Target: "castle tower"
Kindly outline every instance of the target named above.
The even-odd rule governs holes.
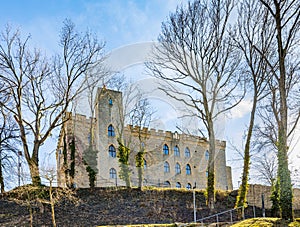
[[[123,117],[123,112],[122,93],[117,91],[110,90],[105,87],[99,88],[97,92],[96,101],[96,113],[97,123],[95,135],[96,135],[97,147],[99,149],[98,156],[98,167],[99,171],[97,177],[97,185],[102,187],[107,185],[107,184],[111,185],[115,183],[120,183],[118,179],[119,166],[117,157],[117,153],[118,145],[117,138],[122,137],[124,124]]]

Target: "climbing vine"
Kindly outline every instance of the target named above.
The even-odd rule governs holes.
[[[130,149],[124,145],[120,139],[118,139],[118,145],[119,143],[117,158],[118,156],[120,167],[119,177],[125,181],[126,187],[130,187],[131,186],[130,179],[130,173],[129,162],[128,164],[129,159]]]

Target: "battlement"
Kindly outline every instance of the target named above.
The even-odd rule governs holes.
[[[143,127],[140,131],[140,127],[139,126],[127,125],[126,127],[129,131],[138,133],[139,132],[147,134],[147,136],[151,136],[168,138],[180,140],[191,140],[195,141],[196,140],[203,143],[207,143],[208,142],[207,138],[189,134],[181,133],[176,132],[178,131],[173,132],[169,131],[165,131],[160,129],[151,128],[149,130],[147,127]],[[218,140],[216,140],[217,146],[225,147],[226,145],[226,141]]]

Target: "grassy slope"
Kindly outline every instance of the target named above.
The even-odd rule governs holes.
[[[279,218],[254,218],[252,219],[248,219],[233,225],[230,227],[262,227],[260,226],[269,227],[287,227],[285,226],[294,227],[300,227],[300,219],[296,219],[294,222],[288,223],[284,221],[283,221]]]

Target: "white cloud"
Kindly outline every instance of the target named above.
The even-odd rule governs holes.
[[[236,107],[232,109],[230,115],[231,113],[230,117],[233,118],[241,118],[248,114],[249,113],[250,113],[252,106],[252,101],[250,100],[242,100]]]

